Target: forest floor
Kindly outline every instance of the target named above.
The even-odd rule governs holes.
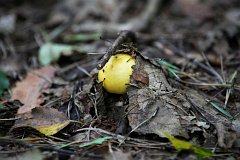
[[[183,159],[190,160],[202,158],[209,159],[226,159],[237,160],[240,156],[240,75],[240,4],[238,0],[219,0],[215,1],[193,0],[148,0],[144,1],[130,0],[103,0],[99,1],[91,0],[50,0],[46,1],[28,0],[0,0],[0,159],[33,159],[37,160],[46,159],[119,159],[124,160],[153,159]],[[102,82],[98,81],[98,72],[108,61],[110,57],[119,53],[130,54],[135,63],[127,92],[122,94],[109,93],[103,86],[107,80]],[[117,75],[124,71],[124,67],[116,69]]]

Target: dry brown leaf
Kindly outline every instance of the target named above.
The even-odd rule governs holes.
[[[149,78],[146,72],[142,71],[140,72],[134,72],[132,75],[133,79],[146,85],[150,84],[149,83]]]
[[[61,112],[56,109],[52,108],[38,107],[34,108],[33,108],[31,112],[26,113],[19,115],[20,119],[16,120],[16,121],[12,129],[15,129],[21,127],[29,127],[33,128],[37,130],[43,134],[48,136],[51,135],[55,134],[69,124],[70,122],[65,114]]]
[[[136,64],[134,68],[134,72],[146,72],[149,78],[149,85],[140,86],[132,76],[131,81],[131,85],[128,90],[129,102],[128,110],[129,112],[128,116],[129,124],[134,131],[143,134],[158,134],[159,136],[163,136],[160,130],[163,130],[175,136],[181,136],[187,138],[189,137],[188,133],[198,127],[196,124],[195,126],[191,124],[191,120],[187,121],[186,116],[196,116],[199,123],[203,117],[207,119],[211,124],[215,125],[216,122],[221,123],[228,128],[231,124],[230,120],[221,115],[212,107],[207,104],[205,98],[199,92],[194,90],[190,88],[186,88],[183,90],[179,88],[174,88],[170,85],[161,69],[149,62],[138,56],[136,62]],[[199,115],[199,109],[202,112]],[[183,119],[184,120],[188,123],[184,123]],[[175,87],[178,86],[176,82]],[[190,111],[193,110],[194,114]],[[226,137],[222,138],[225,139]]]
[[[144,86],[138,86],[137,89],[134,85],[130,87],[128,92],[129,98],[129,111],[128,117],[131,128],[137,128],[135,131],[141,134],[150,134],[154,133],[163,136],[160,130],[164,130],[172,135],[178,135],[188,138],[188,134],[186,129],[181,126],[179,114],[174,106],[180,105],[177,98],[184,98],[180,95],[174,95],[174,89],[168,83],[161,69],[149,63],[143,59],[137,56],[136,66],[135,64],[134,72],[138,73],[141,72],[145,72],[149,80],[149,84]],[[132,76],[131,83],[136,85],[136,80]],[[151,118],[151,117],[156,111],[157,109],[158,111],[155,116]],[[142,123],[147,120],[149,119],[144,125],[138,126]],[[184,107],[187,111],[189,109]]]
[[[28,73],[25,79],[20,82],[17,82],[16,86],[12,91],[12,95],[11,99],[13,100],[17,100],[22,101],[20,102],[24,104],[23,106],[19,108],[18,113],[19,114],[25,113],[31,111],[31,109],[32,109],[38,106],[41,102],[40,96],[42,91],[48,87],[49,87],[52,78],[53,78],[55,70],[57,70],[52,66],[47,66],[40,69]]]

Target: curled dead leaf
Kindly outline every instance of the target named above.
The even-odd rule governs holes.
[[[65,127],[71,122],[64,113],[61,112],[56,109],[52,108],[36,107],[37,108],[33,108],[31,112],[22,114],[19,115],[20,120],[19,118],[15,123],[11,130],[16,129],[22,127],[29,127],[33,128],[37,130],[43,134],[48,136],[56,134],[58,132]]]

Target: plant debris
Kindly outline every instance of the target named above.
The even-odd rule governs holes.
[[[38,108],[33,108],[31,111],[31,113],[27,113],[21,114],[17,117],[20,119],[17,119],[12,129],[14,129],[22,127],[29,127],[33,128],[37,130],[41,133],[47,136],[53,135],[57,133],[58,131],[62,129],[70,123],[70,121],[65,114],[60,112],[57,110],[53,108],[52,108],[36,107]]]
[[[164,0],[130,1],[104,0],[98,1],[76,0],[24,1],[8,0],[0,0],[0,141],[0,155],[5,159],[127,159],[131,160],[146,159],[195,159],[199,158],[214,159],[238,159],[240,151],[240,121],[239,117],[240,105],[240,55],[240,34],[239,19],[240,3],[236,0],[223,1],[181,0],[168,1]],[[104,77],[99,82],[98,73],[112,57],[120,54],[124,54],[136,60],[135,64],[129,68],[133,72],[130,78],[130,82],[122,84],[125,90],[119,94],[110,93],[103,85]],[[114,77],[116,81],[110,81],[115,88],[119,79]],[[114,72],[124,71],[124,67],[120,66]]]
[[[41,94],[41,92],[45,89],[50,86],[51,80],[53,78],[55,70],[55,68],[51,66],[47,66],[45,67],[40,69],[29,73],[26,78],[22,81],[17,83],[15,88],[13,88],[12,95],[12,100],[19,100],[22,104],[23,102],[23,106],[20,107],[18,111],[18,114],[20,114],[28,112],[32,109],[39,106],[42,102],[40,98]]]

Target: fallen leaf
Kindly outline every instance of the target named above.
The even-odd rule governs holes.
[[[167,69],[167,70],[171,76],[177,78],[175,79],[180,79],[179,75],[180,73],[180,69],[176,66],[164,60],[160,60],[159,63],[162,67]]]
[[[28,73],[25,79],[20,82],[17,82],[16,86],[12,91],[12,95],[11,99],[13,100],[17,100],[21,101],[22,104],[23,102],[23,106],[20,107],[18,111],[18,114],[20,114],[28,112],[32,109],[38,106],[42,101],[40,98],[41,92],[45,89],[49,87],[51,79],[53,78],[55,70],[55,68],[51,66],[47,66],[40,69]]]
[[[180,120],[179,114],[176,110],[174,106],[181,104],[176,97],[180,99],[183,98],[182,95],[174,95],[174,89],[169,84],[164,74],[161,69],[151,64],[140,57],[137,57],[136,64],[134,68],[134,72],[145,72],[148,76],[149,81],[149,85],[141,86],[135,87],[135,85],[129,87],[128,93],[129,99],[129,104],[128,108],[129,112],[128,117],[131,128],[138,128],[134,131],[140,134],[153,134],[151,133],[157,134],[160,136],[165,136],[158,130],[160,129],[164,130],[173,135],[179,135],[188,138],[188,134],[186,128],[182,127]],[[132,84],[136,84],[135,78],[132,78],[131,81]],[[147,120],[148,119],[147,123],[140,125],[140,124]],[[158,111],[155,116],[153,116],[157,109]],[[182,116],[187,116],[183,114]]]
[[[39,60],[42,65],[47,65],[51,63],[52,62],[57,61],[60,57],[62,55],[71,55],[74,49],[75,50],[80,50],[75,46],[63,44],[50,43],[46,43],[41,46],[39,50]]]
[[[186,141],[181,140],[174,137],[166,132],[162,131],[165,136],[171,141],[176,150],[180,151],[183,150],[192,150],[195,155],[199,158],[205,158],[209,157],[214,156],[214,152],[213,154],[210,150],[204,148],[190,143]]]
[[[67,116],[63,113],[59,111],[56,109],[52,108],[36,107],[35,109],[34,107],[30,113],[26,113],[19,115],[20,119],[16,120],[14,125],[11,130],[22,127],[29,127],[33,128],[37,130],[43,134],[47,136],[53,135],[68,125],[71,121],[72,120],[68,120]]]
[[[225,116],[230,119],[233,120],[234,118],[229,112],[225,110],[215,103],[209,100],[206,100],[207,102],[211,104],[214,108],[220,112]]]
[[[113,139],[112,138],[111,136],[105,136],[107,137],[98,138],[92,141],[84,143],[78,146],[81,147],[85,147],[93,145],[101,144],[107,140],[109,139]]]
[[[58,131],[62,129],[70,123],[70,120],[66,121],[62,123],[53,124],[49,126],[36,126],[32,128],[34,128],[40,132],[41,133],[48,136],[56,134]]]
[[[99,37],[103,34],[100,32],[95,32],[91,33],[86,33],[72,34],[68,34],[63,37],[64,40],[70,42],[77,41],[81,42],[92,41],[99,40]]]
[[[187,87],[183,90],[178,86],[184,87],[180,85],[173,85],[176,87],[173,88],[164,74],[162,69],[153,62],[158,62],[158,58],[154,61],[147,61],[138,55],[136,59],[136,64],[134,67],[134,72],[141,72],[143,71],[147,73],[149,78],[149,86],[139,86],[137,82],[131,77],[131,85],[130,85],[127,93],[129,98],[128,111],[128,116],[129,124],[134,131],[140,134],[156,134],[160,136],[160,137],[164,136],[160,130],[163,130],[174,136],[179,136],[189,138],[189,133],[197,127],[188,122],[189,125],[184,124],[182,120],[187,116],[192,116],[194,115],[201,119],[211,120],[210,124],[214,125],[218,122],[220,122],[226,126],[231,126],[231,121],[221,114],[214,108],[209,104],[206,105],[206,98],[202,94],[195,90]],[[191,114],[191,108],[194,108],[194,114]],[[201,110],[201,114],[198,113],[198,110]],[[230,135],[233,133],[229,133]]]

